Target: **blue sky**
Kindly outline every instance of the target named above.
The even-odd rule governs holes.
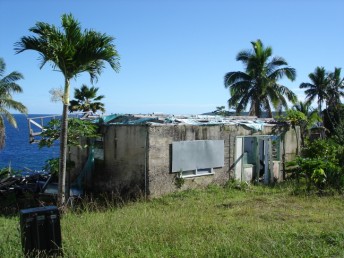
[[[297,70],[297,79],[293,82],[283,80],[283,84],[292,89],[302,101],[304,97],[303,90],[298,89],[301,82],[308,82],[308,74],[318,66],[323,66],[331,72],[336,67],[344,67],[344,0],[338,0],[283,0],[239,0],[235,1],[213,0],[107,0],[61,0],[57,1],[37,0],[33,1],[17,0],[0,0],[0,8],[2,12],[0,19],[1,28],[0,53],[7,65],[6,74],[15,70],[22,73],[26,79],[19,81],[25,92],[14,97],[27,106],[30,113],[43,114],[59,114],[62,110],[61,103],[50,102],[49,89],[63,87],[64,80],[61,74],[53,71],[49,65],[39,70],[38,52],[29,51],[15,55],[13,44],[23,36],[31,35],[28,29],[38,21],[42,21],[59,26],[62,13],[72,13],[80,22],[83,28],[91,28],[115,37],[115,43],[121,58],[121,72],[115,73],[108,65],[95,85],[100,88],[99,93],[107,96],[104,100],[107,113],[145,113],[161,112],[171,114],[198,114],[214,110],[219,106],[227,106],[229,93],[222,83],[225,72],[243,70],[243,65],[234,59],[239,51],[252,48],[250,42],[261,39],[264,44],[273,48],[273,56],[283,56],[291,66]],[[74,90],[84,84],[91,85],[87,73],[72,81],[71,97]]]

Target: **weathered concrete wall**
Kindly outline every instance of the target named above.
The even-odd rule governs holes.
[[[200,187],[208,185],[211,183],[224,184],[229,178],[228,170],[229,164],[229,142],[228,135],[221,126],[201,126],[183,125],[165,126],[149,126],[149,145],[148,164],[149,192],[151,197],[162,195],[176,190],[175,179],[177,175],[176,173],[171,173],[171,146],[172,142],[177,141],[208,140],[224,140],[225,152],[224,150],[225,160],[225,167],[215,169],[215,174],[198,177],[189,178],[185,178],[185,183],[181,189]]]
[[[149,127],[149,132],[148,175],[149,193],[151,197],[162,195],[177,190],[177,186],[175,185],[176,173],[171,173],[171,146],[172,142],[177,141],[208,140],[224,140],[224,167],[215,169],[216,174],[190,178],[185,178],[185,182],[181,189],[204,187],[212,183],[217,184],[225,184],[229,178],[234,176],[234,169],[235,141],[237,136],[262,135],[280,134],[284,135],[285,128],[277,127],[273,125],[269,125],[264,127],[263,131],[254,132],[249,128],[243,126],[233,125],[200,126],[186,125],[157,125]],[[288,142],[287,157],[291,156],[295,151],[293,132],[289,131],[286,133]]]
[[[285,133],[284,142],[285,153],[285,157],[286,161],[290,161],[294,159],[296,156],[296,148],[300,149],[300,139],[298,140],[297,136],[301,137],[300,136],[300,128],[298,127],[296,127],[296,134],[294,129],[291,129]]]
[[[93,184],[92,187],[94,191],[107,192],[114,192],[130,194],[148,194],[152,197],[158,196],[175,191],[178,189],[175,183],[176,173],[171,173],[172,149],[172,142],[182,141],[205,140],[224,140],[224,167],[214,169],[215,174],[189,178],[185,178],[185,182],[181,189],[195,188],[204,187],[212,183],[221,185],[226,183],[228,179],[234,176],[235,144],[237,136],[272,135],[282,135],[281,153],[287,160],[295,156],[296,144],[296,136],[293,130],[286,131],[286,127],[280,127],[273,125],[265,125],[263,131],[254,132],[252,129],[239,125],[209,125],[205,126],[185,125],[167,125],[110,125],[104,126],[104,161],[100,165],[96,163],[96,167],[92,179]]]
[[[74,146],[69,148],[69,155],[68,159],[74,162],[74,166],[70,171],[70,178],[71,184],[73,184],[79,175],[83,168],[88,158],[88,154],[89,150],[88,147],[79,147]],[[87,145],[87,141],[86,139],[82,139],[80,143],[81,146],[83,146]],[[85,188],[89,187],[88,186],[86,180],[83,181]]]
[[[126,194],[137,193],[144,189],[145,181],[146,149],[147,126],[120,125],[114,126],[106,126],[104,134],[104,159],[103,166],[96,167],[93,179],[93,187],[95,191],[116,192],[121,192],[125,191]]]

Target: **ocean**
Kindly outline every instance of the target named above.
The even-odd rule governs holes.
[[[37,143],[29,143],[29,130],[27,118],[48,116],[50,115],[36,114],[29,114],[28,116],[21,114],[15,114],[14,116],[16,120],[18,125],[18,129],[11,127],[5,119],[6,136],[6,140],[4,149],[0,150],[0,169],[6,167],[10,166],[15,170],[42,170],[45,164],[46,160],[53,158],[59,157],[59,144],[57,143],[53,146],[49,148],[45,147],[40,149]],[[49,122],[46,119],[45,122]]]

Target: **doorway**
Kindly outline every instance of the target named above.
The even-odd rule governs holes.
[[[242,181],[269,184],[273,182],[279,176],[280,165],[279,167],[280,153],[279,147],[280,145],[280,139],[278,136],[268,135],[262,135],[258,136],[240,136],[236,137],[235,148],[235,158],[234,162],[235,166],[234,170],[235,172],[235,180]]]

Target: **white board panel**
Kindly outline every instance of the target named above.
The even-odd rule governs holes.
[[[186,171],[204,168],[224,167],[224,140],[197,140],[195,141],[190,141],[172,142],[172,172]]]

